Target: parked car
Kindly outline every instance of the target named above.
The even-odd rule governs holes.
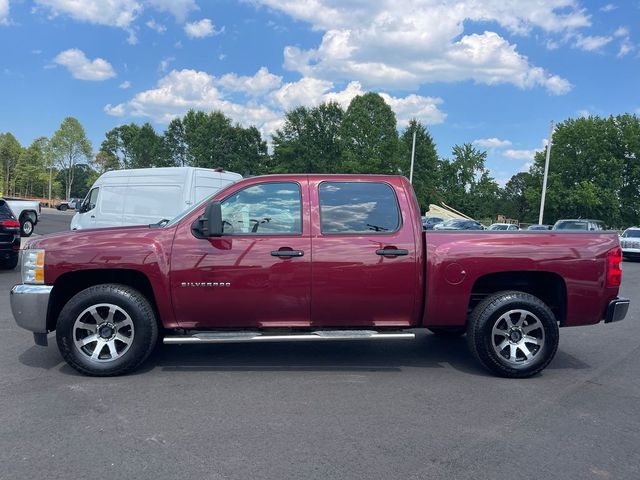
[[[56,205],[56,209],[63,211],[65,211],[69,209],[78,209],[83,199],[79,198],[70,198],[72,199],[62,201],[60,202]]]
[[[595,231],[600,231],[605,230],[605,226],[603,222],[599,220],[583,219],[563,219],[557,221],[553,226],[552,230],[572,230]]]
[[[429,230],[434,228],[434,226],[444,221],[444,219],[439,217],[431,217],[423,216],[422,219],[422,224],[424,229]]]
[[[14,215],[20,223],[20,234],[24,237],[28,237],[32,235],[39,220],[39,215],[41,212],[41,207],[39,202],[37,201],[14,199],[4,199],[11,209]]]
[[[0,199],[0,269],[13,269],[17,266],[21,242],[20,237],[20,223],[15,217],[12,211],[5,200]]]
[[[163,220],[167,221],[199,201],[213,194],[232,183],[242,178],[240,174],[218,170],[189,167],[170,167],[109,171],[100,176],[91,188],[71,222],[71,230],[157,223]]]
[[[600,231],[588,236],[558,233],[541,239],[540,234],[521,232],[423,232],[418,204],[408,179],[398,176],[356,175],[275,175],[242,179],[164,224],[58,233],[29,240],[22,255],[22,283],[12,288],[10,299],[17,324],[33,332],[36,344],[47,344],[47,333],[54,330],[61,355],[74,369],[89,375],[103,376],[123,374],[136,368],[150,355],[160,336],[165,344],[414,339],[414,328],[426,328],[437,334],[467,334],[472,353],[490,372],[507,377],[527,377],[542,371],[554,357],[561,327],[618,321],[625,317],[630,301],[618,297],[622,271],[618,234]]]
[[[488,227],[488,230],[499,230],[506,231],[504,230],[513,231],[520,230],[519,226],[514,224],[502,223],[494,223]]]
[[[552,225],[540,224],[533,224],[528,226],[527,230],[550,230],[552,229]]]
[[[482,224],[474,220],[462,219],[451,219],[444,222],[437,224],[432,228],[435,230],[484,230],[485,228]]]
[[[622,250],[623,256],[629,259],[640,259],[640,227],[631,227],[626,229],[620,237],[620,242]]]

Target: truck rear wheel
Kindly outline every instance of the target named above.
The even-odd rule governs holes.
[[[69,365],[83,374],[94,376],[114,376],[124,374],[136,368],[144,362],[154,349],[158,335],[158,327],[153,308],[147,299],[139,292],[128,286],[116,284],[104,284],[88,288],[80,292],[70,299],[60,313],[56,329],[56,337],[60,352]]]
[[[554,314],[547,305],[535,296],[520,291],[503,291],[488,297],[475,307],[469,319],[467,330],[467,339],[470,350],[485,368],[498,375],[511,378],[523,378],[532,376],[543,370],[552,360],[557,350],[559,338],[559,330]]]

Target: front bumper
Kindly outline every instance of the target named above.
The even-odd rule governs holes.
[[[10,301],[12,312],[17,324],[21,327],[31,331],[35,334],[44,334],[48,333],[47,326],[47,316],[50,294],[53,287],[45,285],[34,285],[20,284],[15,286],[11,289],[10,296]]]
[[[617,298],[610,302],[607,308],[605,318],[605,323],[609,323],[619,321],[625,318],[629,308],[630,300],[625,298]]]

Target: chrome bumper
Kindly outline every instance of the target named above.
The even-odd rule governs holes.
[[[47,334],[47,313],[50,295],[51,291],[53,287],[45,285],[32,285],[20,284],[15,286],[11,289],[10,296],[10,301],[12,312],[17,324],[21,327],[37,334]]]
[[[611,301],[608,306],[605,317],[605,323],[617,322],[625,318],[629,308],[630,300],[625,298],[618,298]]]

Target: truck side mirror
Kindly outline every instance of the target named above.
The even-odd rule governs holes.
[[[206,206],[204,214],[199,217],[192,225],[192,233],[198,238],[221,237],[223,233],[223,225],[221,211],[221,203],[218,201],[213,201]]]

